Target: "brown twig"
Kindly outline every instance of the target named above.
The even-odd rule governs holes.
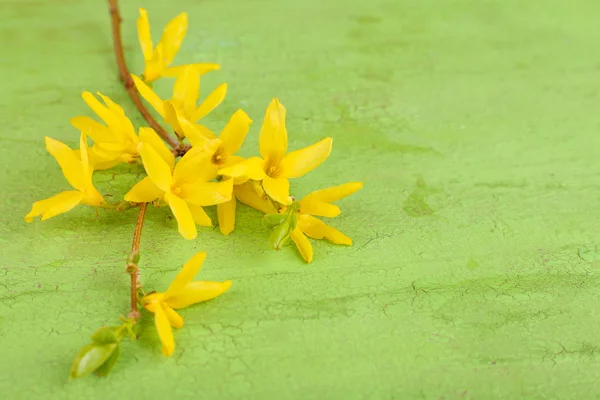
[[[131,277],[131,310],[128,316],[136,320],[141,316],[138,310],[137,292],[141,285],[140,282],[140,273],[138,264],[140,253],[140,245],[143,226],[147,207],[147,203],[141,203],[139,206],[139,210],[134,232],[134,235],[131,253],[127,261],[127,271]]]
[[[109,7],[112,25],[112,31],[116,60],[119,72],[119,76],[125,88],[136,107],[148,123],[162,138],[172,149],[175,156],[182,155],[185,151],[183,146],[163,128],[160,125],[152,116],[144,105],[140,98],[139,94],[131,77],[125,60],[122,43],[121,36],[120,24],[122,20],[120,16],[118,5],[118,0],[108,0]]]

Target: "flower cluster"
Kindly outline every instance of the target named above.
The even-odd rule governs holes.
[[[227,236],[235,229],[237,202],[242,203],[264,213],[263,224],[270,230],[269,243],[277,250],[292,240],[307,263],[313,260],[313,250],[307,236],[313,239],[326,239],[335,244],[352,245],[352,240],[316,217],[332,218],[340,214],[340,209],[331,203],[360,190],[362,183],[354,182],[315,191],[298,201],[290,193],[290,180],[304,175],[315,169],[330,156],[333,139],[327,137],[305,148],[289,151],[285,108],[276,97],[267,107],[259,134],[259,156],[244,158],[237,154],[250,130],[252,119],[242,109],[235,111],[218,135],[206,126],[203,119],[224,101],[228,87],[224,82],[199,102],[201,76],[220,67],[217,63],[202,63],[171,66],[187,31],[187,14],[182,13],[169,22],[157,44],[153,44],[147,10],[141,9],[137,23],[139,40],[145,63],[144,71],[140,76],[129,74],[123,59],[120,67],[125,86],[150,125],[156,128],[152,117],[138,96],[142,97],[177,137],[172,140],[167,132],[145,126],[136,128],[121,106],[101,93],[83,92],[82,99],[97,117],[77,116],[71,119],[71,125],[80,131],[79,149],[73,149],[49,137],[45,138],[47,150],[58,162],[66,179],[73,189],[34,203],[25,220],[30,223],[37,216],[44,220],[68,211],[80,204],[118,210],[139,205],[143,222],[146,204],[169,208],[176,220],[179,234],[188,241],[198,238],[197,226],[212,226],[213,222],[205,211],[205,207],[216,206],[219,230]],[[206,255],[200,252],[187,263],[166,292],[146,294],[139,286],[134,289],[140,293],[139,305],[155,315],[156,328],[163,345],[163,353],[169,357],[175,348],[171,327],[180,328],[184,321],[174,310],[218,296],[228,289],[232,282],[211,282],[193,281]],[[120,341],[139,317],[134,313],[123,325],[93,336],[89,348],[76,359],[72,377],[82,376],[92,371],[100,372],[107,361],[115,364]],[[107,170],[122,163],[142,164],[147,175],[133,186],[117,203],[111,203],[94,187],[92,178],[95,171]],[[152,82],[165,77],[175,77],[171,98],[164,99],[152,89]],[[119,20],[116,0],[108,0],[113,8],[113,29]],[[128,271],[133,275],[139,274],[137,263],[138,254],[135,262],[128,262]],[[93,364],[89,362],[92,353],[97,355]],[[132,303],[132,312],[138,309]]]

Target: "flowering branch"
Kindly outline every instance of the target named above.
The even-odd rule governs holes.
[[[131,275],[131,309],[128,316],[134,320],[138,319],[140,315],[138,308],[137,294],[138,290],[141,286],[140,279],[140,273],[138,264],[140,256],[140,247],[141,237],[146,211],[147,207],[147,203],[141,203],[139,207],[139,212],[135,227],[132,248],[131,252],[127,260],[127,267],[126,271]]]
[[[119,72],[119,76],[125,88],[136,107],[148,123],[168,144],[173,150],[174,156],[183,155],[188,149],[180,143],[161,127],[157,121],[153,118],[140,99],[139,94],[131,77],[125,60],[121,38],[121,32],[120,27],[121,19],[118,6],[118,0],[108,0],[109,7],[112,25],[112,31],[116,60]]]

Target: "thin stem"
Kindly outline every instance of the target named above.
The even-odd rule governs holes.
[[[134,232],[134,235],[131,253],[127,261],[127,271],[131,277],[131,310],[128,316],[136,321],[140,315],[138,308],[137,292],[141,285],[140,282],[140,272],[138,264],[140,252],[140,245],[143,226],[148,203],[140,203],[139,210]]]
[[[120,24],[122,20],[120,16],[118,5],[118,0],[108,0],[109,7],[112,25],[112,31],[115,54],[120,78],[125,88],[136,107],[148,123],[162,138],[172,149],[175,156],[184,154],[184,147],[162,127],[152,116],[144,105],[140,98],[139,94],[131,77],[125,60],[122,43],[121,36]]]

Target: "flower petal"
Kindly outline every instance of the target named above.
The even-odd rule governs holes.
[[[179,291],[177,295],[170,298],[166,301],[169,306],[175,309],[179,309],[201,302],[213,299],[227,291],[231,286],[231,280],[222,282],[202,281],[193,281],[187,284],[184,288]]]
[[[185,133],[180,125],[180,120],[185,118],[181,115],[182,111],[175,107],[175,106],[171,100],[165,100],[163,104],[164,118],[165,122],[171,125],[179,139],[183,139],[185,137]]]
[[[117,141],[117,139],[113,132],[107,127],[89,117],[85,116],[77,116],[70,120],[70,124],[82,132],[86,133],[95,143],[106,142],[113,142]]]
[[[362,182],[352,182],[341,185],[315,191],[304,197],[300,202],[300,212],[304,214],[308,214],[326,217],[334,217],[340,214],[340,210],[339,207],[329,203],[351,195],[362,188],[363,184]]]
[[[297,220],[297,225],[305,234],[314,239],[326,239],[335,244],[352,245],[352,239],[351,239],[339,231],[329,226],[320,220],[309,215],[299,214]]]
[[[155,309],[155,326],[159,337],[162,344],[162,352],[166,357],[170,357],[173,353],[175,348],[175,344],[172,329],[168,318],[162,306],[157,306]]]
[[[259,135],[259,149],[262,156],[268,164],[276,164],[283,157],[287,150],[288,142],[285,120],[286,116],[286,110],[276,97],[269,105],[266,111],[263,123]]]
[[[221,65],[214,63],[196,63],[194,64],[189,64],[178,66],[173,67],[169,67],[164,70],[162,74],[165,77],[176,77],[182,74],[186,67],[191,66],[195,69],[196,74],[200,76],[212,71],[219,70]]]
[[[158,188],[155,184],[150,177],[146,177],[136,184],[124,197],[125,201],[133,202],[137,203],[148,202],[152,202],[159,198],[164,196],[165,192]]]
[[[185,201],[169,192],[166,192],[164,198],[170,206],[172,212],[178,223],[178,231],[183,238],[190,240],[197,238],[197,232],[195,222],[187,203]]]
[[[83,177],[84,193],[93,188],[92,180],[93,170],[93,166],[89,154],[89,147],[88,147],[86,134],[82,132],[80,136],[80,161],[79,166],[81,170]],[[73,154],[72,152],[69,153]]]
[[[300,202],[300,212],[304,214],[308,214],[317,216],[321,216],[331,218],[338,216],[341,212],[340,208],[335,205],[323,202],[302,199]]]
[[[228,179],[220,182],[205,182],[199,181],[184,188],[182,196],[187,202],[201,206],[207,206],[224,203],[228,201],[232,198],[233,188],[233,179]]]
[[[78,191],[64,191],[50,198],[35,202],[30,211],[25,217],[25,222],[32,222],[35,217],[41,216],[41,220],[45,220],[72,209],[80,203],[84,195]]]
[[[139,9],[140,15],[137,22],[138,37],[145,61],[151,59],[153,51],[153,46],[149,21],[147,11],[142,8]]]
[[[173,59],[177,53],[186,34],[188,22],[188,18],[187,13],[181,13],[170,21],[164,29],[160,42],[164,46],[163,63],[165,67],[172,63]]]
[[[117,115],[105,105],[100,102],[92,93],[86,91],[81,94],[83,99],[86,103],[106,124],[113,132],[116,136],[123,129],[120,121]]]
[[[194,113],[192,117],[192,121],[197,121],[209,114],[213,110],[223,101],[226,95],[227,89],[227,84],[223,83],[217,87],[214,91],[210,93],[207,97],[198,107]]]
[[[207,128],[201,125],[193,123],[185,118],[180,116],[179,119],[179,124],[181,128],[182,132],[189,141],[193,147],[205,147],[207,143],[215,139],[215,135]]]
[[[228,235],[234,230],[235,226],[236,198],[232,196],[232,199],[227,202],[217,205],[217,212],[218,216],[219,228],[222,234]]]
[[[178,76],[174,85],[172,100],[173,104],[177,109],[181,110],[187,119],[191,119],[195,111],[200,88],[200,78],[192,66],[188,66],[181,75]]]
[[[249,130],[252,121],[244,111],[240,109],[235,112],[221,133],[219,137],[221,140],[226,154],[231,155],[235,154],[240,149]]]
[[[240,162],[228,167],[222,169],[217,172],[221,175],[233,177],[247,177],[254,180],[262,180],[266,176],[264,170],[264,160],[259,157],[252,157],[248,159]]]
[[[133,74],[131,76],[137,89],[139,93],[164,119],[165,115],[163,101],[147,84],[143,82],[140,78]]]
[[[86,185],[86,178],[82,167],[82,163],[77,159],[72,150],[72,149],[63,143],[46,136],[45,138],[46,148],[49,153],[54,157],[60,166],[63,174],[72,187],[80,191],[85,191]]]
[[[171,170],[170,166],[165,161],[150,144],[144,143],[143,142],[139,145],[138,150],[143,162],[145,169],[149,176],[156,185],[159,188],[165,192],[169,192],[173,181]]]
[[[164,311],[171,326],[175,328],[179,328],[183,327],[184,323],[183,319],[179,314],[166,304],[161,304],[163,311]]]
[[[97,94],[104,102],[115,117],[117,121],[120,128],[119,132],[115,133],[120,134],[121,138],[125,140],[129,140],[137,143],[138,139],[135,133],[135,129],[129,118],[125,114],[124,110],[117,104],[108,97],[97,91]]]
[[[207,181],[213,178],[215,176],[208,169],[210,165],[209,155],[200,147],[192,147],[177,163],[174,168],[173,177],[174,184],[179,187],[193,184],[197,181]]]
[[[255,209],[267,214],[270,213],[277,213],[277,211],[271,202],[267,200],[266,195],[264,198],[259,195],[251,182],[246,182],[246,183],[239,185],[234,186],[234,191],[237,199],[241,202]]]
[[[139,137],[141,141],[150,145],[157,153],[167,164],[172,171],[174,166],[175,161],[173,153],[168,149],[164,142],[152,128],[146,127],[141,127],[139,130]]]
[[[165,301],[168,302],[169,297],[175,296],[190,282],[191,282],[201,269],[202,265],[206,258],[206,252],[198,252],[185,263],[180,271],[176,276],[165,293]]]
[[[201,206],[190,203],[187,204],[192,214],[195,224],[206,227],[212,227],[212,222],[210,218]]]
[[[286,205],[293,203],[289,195],[289,190],[290,186],[287,178],[279,178],[275,179],[268,176],[265,176],[262,182],[263,188],[269,197],[270,197],[277,202]]]
[[[280,165],[281,175],[288,178],[297,178],[313,170],[327,159],[331,152],[332,146],[332,138],[326,138],[318,142],[305,148],[288,153],[281,161]]]
[[[307,263],[311,262],[313,258],[313,250],[312,245],[300,229],[297,227],[291,232],[290,236],[296,245],[300,253]]]

